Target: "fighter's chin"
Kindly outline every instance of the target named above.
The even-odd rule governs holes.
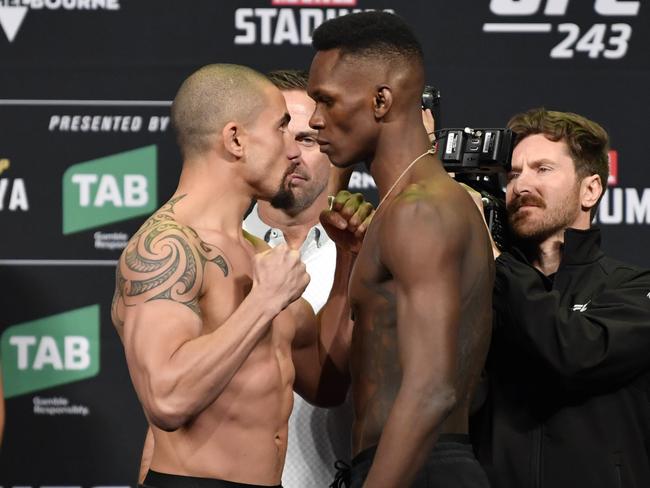
[[[348,158],[341,157],[341,156],[335,153],[327,153],[329,159],[332,165],[340,169],[344,169],[354,165],[357,162],[352,161]]]
[[[332,152],[331,145],[328,143],[319,143],[319,150],[320,152],[329,156],[330,156],[331,152]]]
[[[294,204],[295,196],[292,190],[288,186],[283,186],[274,194],[268,200],[272,207],[280,209],[287,209],[291,208]]]

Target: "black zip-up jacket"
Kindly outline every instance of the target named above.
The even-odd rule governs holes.
[[[531,266],[522,253],[516,250],[498,257],[494,298],[495,326],[487,366],[489,393],[487,401],[472,421],[472,433],[479,459],[486,470],[494,488],[650,488],[650,272],[607,258],[599,248],[600,234],[597,228],[585,231],[566,230],[562,263],[552,280]]]

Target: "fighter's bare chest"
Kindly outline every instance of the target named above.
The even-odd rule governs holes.
[[[229,265],[228,272],[225,276],[220,270],[208,264],[205,273],[205,286],[199,302],[203,317],[204,333],[209,333],[221,327],[242,305],[253,288],[253,267],[249,254],[231,253],[231,258],[227,260]],[[285,310],[275,317],[265,339],[278,346],[290,343],[295,333],[295,321],[289,310]]]
[[[394,282],[391,273],[382,262],[379,243],[371,239],[366,240],[355,262],[350,281],[349,294],[353,317],[355,321],[355,330],[372,327],[374,317],[387,307],[392,307],[394,303]]]

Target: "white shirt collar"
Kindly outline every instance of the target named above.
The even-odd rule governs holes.
[[[280,229],[274,228],[265,223],[259,216],[258,206],[256,203],[249,214],[245,219],[243,223],[243,228],[248,232],[258,237],[264,239],[272,248],[286,241],[285,240],[283,233]],[[319,221],[315,226],[311,228],[304,242],[301,247],[301,254],[304,254],[309,248],[314,247],[319,248],[326,244],[330,239]]]

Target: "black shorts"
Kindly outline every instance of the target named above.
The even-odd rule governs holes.
[[[149,470],[143,483],[139,486],[143,488],[282,488],[281,485],[254,485],[210,478],[204,478],[176,475],[161,473]]]
[[[484,471],[478,462],[473,452],[468,435],[460,434],[442,434],[427,459],[426,463],[417,475],[410,487],[417,488],[441,487],[448,488],[489,488],[489,481]],[[372,464],[376,450],[376,446],[363,451],[353,458],[350,476],[350,488],[360,488],[365,480]]]

